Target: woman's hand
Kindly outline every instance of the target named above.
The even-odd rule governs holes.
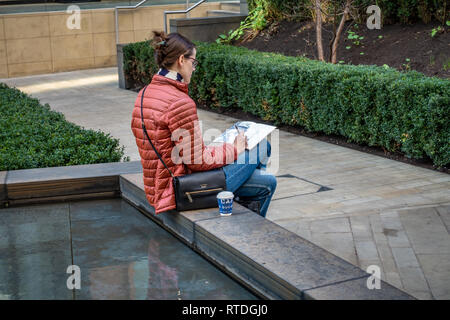
[[[240,132],[236,137],[234,141],[234,146],[236,147],[237,151],[238,154],[242,153],[248,146],[248,142],[247,138],[244,133],[245,132]]]

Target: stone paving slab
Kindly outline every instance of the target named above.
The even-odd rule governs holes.
[[[323,243],[328,250],[361,267],[374,259],[373,246],[359,243],[363,241],[370,241],[375,244],[383,272],[382,277],[393,285],[406,290],[420,299],[450,299],[449,284],[441,280],[449,275],[433,261],[438,258],[447,261],[447,250],[450,246],[443,233],[450,230],[450,175],[399,162],[286,132],[279,131],[279,153],[280,165],[277,175],[289,174],[319,185],[327,186],[333,190],[304,195],[302,183],[292,185],[290,179],[280,179],[267,215],[268,219],[318,244]],[[117,88],[117,68],[105,68],[19,78],[0,79],[0,81],[14,85],[40,99],[42,103],[49,103],[52,109],[64,113],[67,119],[85,127],[111,133],[124,145],[126,153],[133,160],[140,160],[135,141],[129,126],[136,93]],[[203,131],[214,128],[223,131],[238,119],[198,109],[199,118],[202,122]],[[399,248],[411,248],[420,267],[400,268],[397,263],[403,262]],[[310,229],[311,223],[320,220],[324,226],[329,219],[327,230],[333,231],[333,224],[336,232],[323,232],[321,228]],[[351,232],[341,232],[340,218],[347,218]],[[415,287],[409,284],[414,282],[414,276],[420,284],[424,278],[428,285],[428,292],[424,286]],[[421,214],[406,213],[403,209],[413,209],[428,208]],[[341,243],[329,237],[334,234],[346,240]],[[431,261],[425,265],[424,256],[431,256]],[[438,246],[431,245],[436,239]],[[52,84],[42,88],[41,84]],[[392,252],[396,250],[397,260]],[[409,275],[408,269],[414,269]]]
[[[449,232],[450,234],[450,205],[446,206],[444,206],[436,207],[435,209],[438,213],[441,219],[445,225],[448,233]]]
[[[345,299],[353,299],[353,292],[363,292],[363,300],[392,300],[394,296],[400,300],[410,300],[410,296],[406,295],[399,297],[396,295],[397,291],[396,288],[388,284],[383,284],[383,290],[369,289],[367,287],[368,277],[357,279],[350,281],[330,285],[304,291],[304,298],[307,299],[333,300],[338,299],[340,300]],[[347,292],[346,298],[343,298],[342,292]]]

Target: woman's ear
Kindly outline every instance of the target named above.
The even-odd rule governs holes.
[[[183,65],[185,61],[184,55],[180,55],[178,59],[177,60],[178,64],[180,67],[183,66]]]

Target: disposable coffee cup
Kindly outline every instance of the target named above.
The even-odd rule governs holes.
[[[218,203],[220,215],[223,216],[228,216],[232,214],[232,207],[233,203],[234,195],[232,192],[228,191],[221,191],[217,196]]]

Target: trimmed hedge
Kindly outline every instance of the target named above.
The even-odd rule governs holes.
[[[341,135],[356,143],[382,147],[391,152],[403,152],[407,157],[418,159],[428,156],[438,168],[450,164],[450,80],[431,78],[414,71],[403,73],[393,69],[374,66],[335,65],[299,57],[289,57],[277,54],[259,52],[240,47],[211,44],[197,43],[197,58],[200,63],[193,75],[189,94],[200,103],[212,107],[236,107],[277,124],[284,124],[303,127],[310,132],[318,132]],[[153,49],[146,43],[131,44],[147,51],[143,57],[153,57]],[[150,66],[149,70],[156,70],[154,59],[146,58]],[[134,56],[127,59],[139,61],[141,56]],[[146,79],[150,79],[152,73],[147,71]]]
[[[75,165],[114,162],[119,162],[124,154],[124,146],[120,147],[118,139],[111,138],[110,135],[99,131],[87,130],[65,120],[64,115],[50,110],[49,104],[41,105],[38,100],[30,97],[16,88],[9,88],[5,83],[0,83],[0,171],[9,170]],[[125,157],[123,161],[129,161],[129,157]]]
[[[446,5],[447,0],[354,0],[352,4],[353,9],[352,12],[358,23],[366,22],[368,15],[366,11],[369,6],[375,4],[379,6],[381,10],[383,24],[405,23],[403,24],[413,23],[421,21],[427,23],[433,20],[437,20],[444,24],[448,18],[449,4]],[[314,0],[248,0],[249,9],[251,10],[259,6],[265,8],[266,14],[266,18],[274,20],[285,19],[303,20],[313,18],[312,10],[314,4]],[[323,0],[323,10],[328,11],[328,15],[333,15],[335,6],[339,13],[345,5],[346,0]]]
[[[158,71],[158,68],[155,62],[154,51],[147,40],[142,42],[133,43],[123,47],[124,75],[127,83],[131,83],[134,85],[134,89],[143,87],[151,81],[152,75]]]
[[[405,24],[413,23],[421,21],[425,23],[428,23],[433,20],[437,20],[444,24],[448,18],[448,12],[449,8],[448,3],[446,5],[447,0],[379,0],[375,1],[371,0],[355,0],[353,5],[360,8],[360,14],[365,22],[367,17],[366,8],[371,5],[376,4],[380,7],[382,15],[383,24],[393,24],[399,22]]]

